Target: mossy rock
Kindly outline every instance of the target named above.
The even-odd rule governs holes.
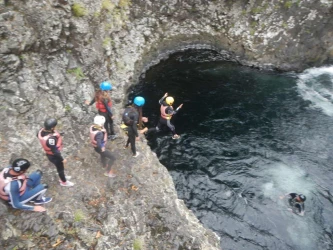
[[[82,4],[78,3],[74,3],[71,8],[72,10],[73,15],[76,17],[81,17],[86,15],[87,13],[87,11]]]

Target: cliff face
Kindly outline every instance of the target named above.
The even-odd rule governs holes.
[[[118,125],[127,90],[149,66],[155,64],[174,51],[190,48],[209,48],[219,51],[228,60],[233,60],[251,66],[284,70],[297,70],[333,62],[333,0],[283,0],[250,0],[238,1],[176,0],[160,1],[138,0],[83,0],[79,1],[57,0],[34,1],[30,0],[0,0],[0,81],[1,87],[0,126],[0,163],[5,166],[14,154],[26,157],[35,164],[34,168],[42,168],[45,173],[43,178],[50,186],[49,192],[55,199],[48,207],[48,214],[39,214],[14,211],[0,203],[1,235],[1,244],[6,247],[25,246],[32,249],[43,248],[47,249],[53,244],[64,247],[107,249],[129,249],[137,245],[147,249],[218,249],[219,245],[217,237],[210,231],[203,228],[194,216],[177,198],[171,178],[146,145],[143,138],[139,145],[143,157],[135,162],[127,151],[122,151],[124,136],[108,145],[117,157],[115,167],[119,175],[115,180],[107,180],[103,177],[98,157],[88,145],[88,127],[93,118],[95,109],[83,105],[84,100],[90,99],[99,83],[107,79],[113,83],[113,103]],[[48,115],[59,119],[58,130],[65,132],[65,144],[64,155],[69,159],[67,172],[72,175],[77,185],[71,189],[59,188],[54,166],[45,167],[46,161],[36,137],[36,132]]]

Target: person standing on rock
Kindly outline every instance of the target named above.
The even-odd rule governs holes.
[[[140,96],[138,96],[134,98],[134,104],[133,106],[131,105],[125,108],[122,118],[123,121],[126,126],[128,126],[127,129],[128,139],[126,143],[124,148],[128,148],[130,143],[131,144],[131,148],[133,155],[133,157],[137,157],[140,153],[136,151],[136,146],[135,144],[139,137],[137,126],[139,119],[140,115],[138,111],[139,107],[141,109],[145,102],[144,98]],[[142,134],[145,133],[148,129],[146,128],[138,131]],[[147,122],[149,120],[145,117],[140,118],[143,122]]]
[[[166,94],[159,100],[159,104],[161,105],[160,109],[161,115],[158,123],[156,127],[155,128],[151,128],[146,132],[148,133],[154,131],[158,132],[162,130],[163,130],[164,127],[168,127],[171,130],[172,134],[172,139],[177,139],[180,137],[177,133],[176,135],[175,126],[171,123],[171,119],[173,115],[177,114],[178,111],[182,108],[183,104],[181,104],[175,111],[172,105],[173,105],[174,101],[174,97],[168,96],[168,93],[164,93]]]
[[[100,115],[97,115],[94,119],[94,123],[90,128],[90,141],[96,152],[100,154],[101,158],[102,168],[106,168],[107,172],[104,175],[111,178],[116,177],[116,175],[112,169],[111,167],[113,164],[115,160],[115,158],[110,151],[105,148],[107,140],[107,133],[105,128],[104,127],[105,121],[105,117]]]
[[[37,136],[44,150],[49,161],[53,163],[56,167],[60,179],[59,181],[61,186],[70,187],[75,185],[71,182],[69,180],[72,176],[65,176],[64,168],[64,164],[68,161],[62,157],[61,152],[62,148],[63,148],[61,135],[55,130],[57,124],[57,120],[54,118],[47,118],[44,123],[44,128],[41,128],[38,133]]]
[[[117,138],[117,135],[115,134],[113,121],[113,114],[111,109],[112,105],[111,96],[110,98],[109,91],[113,90],[112,89],[112,87],[111,83],[107,82],[102,82],[100,85],[100,90],[96,91],[94,99],[90,101],[90,102],[86,100],[85,103],[90,106],[94,103],[95,103],[97,109],[99,114],[105,117],[105,127],[107,131],[108,135],[108,139],[109,139],[113,140]]]
[[[32,173],[28,177],[26,174],[27,169],[30,167],[30,163],[27,159],[20,158],[13,161],[12,165],[3,169],[0,174],[0,198],[3,200],[8,201],[13,208],[38,212],[43,212],[47,210],[40,205],[48,203],[53,200],[51,198],[43,196],[46,192],[48,187],[46,184],[41,184],[40,182],[42,175],[42,171],[38,170]],[[27,205],[28,201],[33,203],[38,206]]]

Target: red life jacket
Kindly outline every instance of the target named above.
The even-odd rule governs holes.
[[[107,110],[103,102],[102,101],[98,101],[96,102],[95,103],[96,107],[98,111],[105,113],[107,113]],[[112,103],[110,100],[107,105],[111,108],[112,107]]]
[[[57,138],[57,142],[56,146],[59,151],[61,151],[63,147],[62,142],[62,138],[58,132],[56,131],[47,135],[43,137],[41,136],[41,132],[45,129],[43,128],[39,131],[38,136],[38,138],[45,152],[50,155],[54,155],[51,149],[47,146],[47,142],[50,137],[55,136]]]
[[[93,124],[90,128],[90,135],[91,145],[92,143],[93,147],[97,147],[97,143],[95,139],[96,134],[100,132],[103,132],[104,133],[104,137],[103,141],[105,144],[106,146],[107,138],[107,133],[105,129],[104,128],[101,130],[93,130],[94,125]]]
[[[169,120],[172,118],[172,115],[168,114],[165,112],[168,107],[173,107],[171,106],[167,106],[161,105],[160,110],[162,119],[163,118]]]
[[[9,178],[11,177],[4,178],[4,174],[8,172],[11,169],[9,168],[5,168],[0,174],[0,198],[7,201],[9,200],[9,196],[4,190],[7,185],[10,184],[11,181],[19,180],[23,180],[22,184],[19,191],[20,191],[20,195],[23,195],[26,189],[27,184],[27,180],[28,180],[25,174],[22,174],[14,178]]]

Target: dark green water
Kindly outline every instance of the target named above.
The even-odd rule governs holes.
[[[333,227],[332,213],[333,209],[332,183],[333,173],[332,160],[333,130],[333,66],[322,69],[312,69],[301,74],[281,74],[256,70],[220,60],[216,53],[209,51],[189,51],[173,55],[167,60],[149,70],[130,96],[141,95],[145,97],[144,115],[149,117],[148,127],[155,127],[159,117],[158,101],[166,91],[175,98],[175,107],[184,102],[183,108],[172,120],[181,139],[172,141],[170,133],[162,132],[147,136],[150,146],[157,154],[162,164],[170,170],[179,196],[196,215],[204,225],[217,233],[221,238],[221,246],[224,250],[287,249],[333,249],[332,235]],[[288,211],[286,202],[278,196],[289,192],[303,193],[307,196],[305,217],[300,217]]]

